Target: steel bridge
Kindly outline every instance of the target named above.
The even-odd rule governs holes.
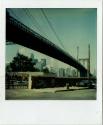
[[[69,54],[67,53],[59,47],[53,43],[36,32],[32,30],[28,27],[26,26],[22,23],[9,15],[8,11],[6,14],[6,42],[12,42],[29,48],[40,52],[54,58],[59,60],[79,70],[80,72],[80,76],[83,77],[87,77],[87,72],[88,72],[86,68],[82,65],[75,59]]]

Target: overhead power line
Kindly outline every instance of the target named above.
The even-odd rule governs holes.
[[[47,21],[49,26],[50,26],[51,29],[59,42],[64,49],[65,49],[65,48],[60,39],[55,30],[47,16],[44,10],[43,9],[42,7],[41,9],[42,13]]]

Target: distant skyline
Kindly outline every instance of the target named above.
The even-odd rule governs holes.
[[[64,47],[65,48],[62,47],[60,42],[57,39],[47,22],[41,10],[42,9],[28,9],[17,8],[13,9],[8,9],[9,12],[11,16],[12,16],[26,25],[32,29],[48,39],[63,49],[68,53],[75,58],[77,58],[77,46],[79,46],[79,58],[87,58],[88,56],[88,44],[90,44],[91,52],[91,61],[90,59],[91,65],[91,72],[93,73],[96,69],[97,61],[96,63],[97,55],[96,57],[97,47],[97,9],[93,8],[67,8],[63,9],[58,8],[58,9],[53,8],[49,9],[43,9],[45,13],[52,25],[56,32]],[[49,57],[27,48],[23,47],[19,45],[7,45],[6,48],[6,62],[8,62],[12,61],[12,59],[16,54],[18,50],[23,54],[29,56],[32,52],[35,56],[35,58],[46,58],[48,61],[48,65],[52,65],[57,67],[68,67],[68,65],[66,65]]]

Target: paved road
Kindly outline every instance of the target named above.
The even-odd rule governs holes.
[[[67,91],[65,88],[50,88],[46,89],[35,89],[37,90],[33,89],[32,90],[24,89],[12,89],[6,90],[6,99],[9,100],[95,100],[96,98],[96,89],[91,89],[77,88],[73,88]]]

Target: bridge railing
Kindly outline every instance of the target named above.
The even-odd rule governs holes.
[[[57,47],[59,50],[60,48],[55,45],[55,44],[50,41],[39,34],[33,30],[31,29],[27,26],[22,23],[14,18],[10,16],[8,21],[8,19],[6,20],[13,24],[21,28],[23,29],[21,30],[25,30],[24,31],[32,34],[42,40],[46,42],[51,44],[53,46]]]

